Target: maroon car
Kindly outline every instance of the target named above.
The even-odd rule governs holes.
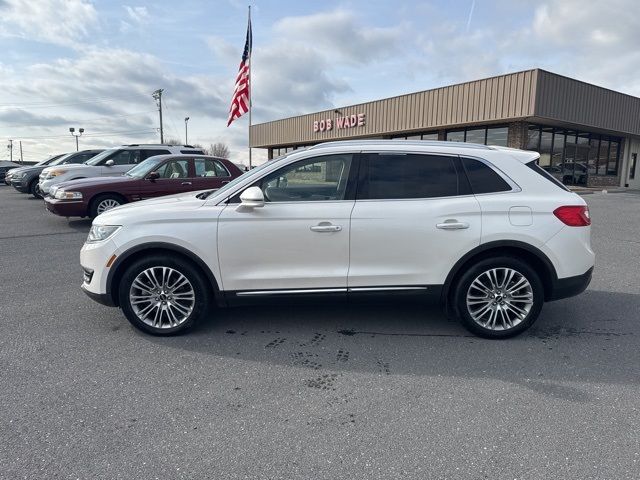
[[[76,216],[92,218],[105,211],[125,203],[161,196],[191,191],[216,189],[244,173],[230,161],[216,157],[180,155],[162,155],[149,158],[122,175],[115,177],[99,177],[80,179],[61,183],[54,187],[45,201],[48,210],[58,215],[68,217]]]

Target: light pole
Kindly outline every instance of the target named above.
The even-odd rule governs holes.
[[[76,141],[76,150],[79,151],[79,145],[78,138],[83,134],[84,130],[84,128],[80,128],[79,127],[77,135],[75,132],[75,128],[74,127],[70,127],[69,130],[72,136],[74,136]]]
[[[191,117],[186,117],[184,118],[185,124],[185,144],[188,144],[188,122],[190,118]]]

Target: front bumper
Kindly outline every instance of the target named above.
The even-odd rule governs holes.
[[[115,305],[112,300],[111,295],[106,293],[102,294],[89,291],[85,286],[85,284],[81,284],[81,289],[86,295],[94,301],[103,305],[111,307],[114,307]]]
[[[53,184],[60,183],[55,179],[58,177],[51,178],[53,179],[44,180],[43,181],[42,176],[39,181],[39,187],[43,195],[49,195],[51,187],[55,185]]]
[[[548,301],[566,298],[578,295],[586,290],[591,281],[593,272],[593,266],[587,271],[581,275],[557,279],[546,300]]]
[[[10,185],[12,186],[18,191],[22,193],[28,193],[28,186],[21,181],[21,178],[20,180],[14,179],[12,179]]]
[[[45,206],[50,212],[60,216],[69,217],[81,217],[88,216],[88,210],[86,205],[83,200],[62,200],[46,197],[45,200]]]

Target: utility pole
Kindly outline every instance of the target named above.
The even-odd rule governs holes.
[[[20,162],[21,164],[25,163],[23,161],[23,158],[22,143],[23,142],[19,141],[20,151]]]
[[[189,144],[188,143],[188,122],[190,118],[191,117],[185,117],[184,122],[185,120],[185,145]]]
[[[163,89],[158,89],[152,93],[153,98],[156,99],[159,111],[160,129],[160,143],[162,144],[164,143],[163,130],[162,107],[162,97]]]
[[[6,147],[9,149],[10,153],[10,161],[14,160],[13,159],[12,152],[13,154],[13,141],[11,138],[9,141],[9,145]]]

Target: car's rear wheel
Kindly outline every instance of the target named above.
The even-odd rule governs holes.
[[[186,331],[205,315],[209,307],[209,291],[206,280],[199,270],[187,261],[177,260],[161,256],[151,256],[137,261],[128,267],[121,280],[119,290],[119,303],[128,320],[137,328],[153,335],[174,335]]]
[[[100,214],[125,203],[124,199],[118,195],[112,194],[104,194],[98,196],[92,200],[90,207],[90,214],[91,218],[94,218]]]
[[[39,187],[38,178],[35,179],[30,182],[29,187],[29,193],[31,193],[34,198],[42,199],[43,197],[42,193]]]
[[[473,333],[486,338],[506,338],[514,336],[529,328],[539,316],[544,300],[543,286],[539,276],[530,265],[514,257],[505,256],[484,259],[474,265],[465,272],[458,282],[454,297],[456,305],[462,324]]]

